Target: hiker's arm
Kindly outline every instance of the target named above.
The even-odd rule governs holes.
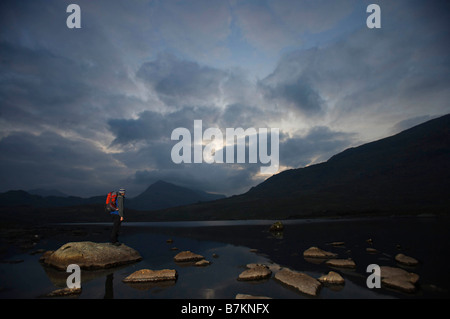
[[[121,197],[118,197],[118,209],[119,215],[121,218],[122,220],[123,218],[123,197],[119,196]]]

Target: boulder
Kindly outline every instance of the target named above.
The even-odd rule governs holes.
[[[395,256],[395,260],[399,263],[408,266],[414,266],[418,265],[418,261],[414,258],[409,256],[407,256],[401,253],[400,253]]]
[[[381,282],[388,287],[410,293],[415,291],[416,287],[415,285],[419,279],[419,277],[417,274],[408,272],[406,270],[399,268],[386,266],[382,266],[380,269]]]
[[[272,273],[270,269],[266,266],[261,264],[248,264],[247,267],[248,269],[244,271],[238,276],[238,280],[247,281],[254,280],[258,280],[268,278],[270,277]]]
[[[345,282],[344,278],[339,274],[333,271],[331,271],[326,275],[324,275],[317,279],[322,283],[327,284],[344,284]]]
[[[325,251],[317,247],[313,247],[315,246],[309,248],[303,252],[303,256],[306,258],[330,258],[335,257],[338,255],[336,254],[331,252]]]
[[[183,251],[174,256],[174,261],[177,262],[193,262],[198,261],[204,259],[204,258],[202,255],[196,254],[190,251]]]
[[[112,245],[108,243],[98,243],[87,241],[83,242],[70,242],[65,244],[55,251],[49,251],[43,254],[40,260],[44,265],[50,266],[65,271],[70,264],[76,264],[82,269],[102,269],[114,267],[143,260],[137,251],[123,244],[119,246]]]
[[[123,279],[123,282],[130,283],[154,282],[163,281],[176,280],[178,275],[176,270],[170,269],[154,270],[146,269],[142,269],[135,272]]]
[[[317,296],[321,283],[314,278],[304,273],[293,271],[287,268],[283,268],[275,274],[275,279],[276,279],[285,284],[293,287],[297,289],[301,292],[305,294],[313,296]]]
[[[355,262],[351,259],[350,258],[348,259],[331,259],[325,262],[325,264],[332,267],[345,268],[349,268],[353,269],[357,267],[356,266]]]

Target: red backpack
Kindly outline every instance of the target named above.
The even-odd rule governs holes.
[[[108,193],[105,206],[105,211],[107,212],[111,212],[117,210],[117,201],[116,203],[117,197],[117,192],[115,191],[113,191]]]

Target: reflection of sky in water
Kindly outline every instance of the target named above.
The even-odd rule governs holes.
[[[239,274],[246,269],[245,265],[249,263],[263,263],[275,268],[279,267],[265,257],[250,251],[248,247],[237,246],[216,242],[174,237],[172,244],[166,243],[167,236],[162,234],[141,233],[123,236],[123,241],[128,245],[137,249],[141,254],[143,258],[141,262],[119,268],[95,272],[82,270],[82,293],[79,298],[174,298],[234,298],[238,293],[267,296],[275,298],[300,298],[305,297],[293,289],[283,285],[273,279],[254,282],[248,282],[236,281]],[[36,298],[64,286],[68,274],[50,269],[44,269],[38,261],[40,255],[18,254],[13,259],[23,259],[24,262],[13,264],[0,264],[0,272],[1,284],[0,298]],[[122,279],[135,271],[144,268],[155,269],[176,269],[178,273],[177,282],[135,286],[123,283]],[[187,266],[173,262],[173,256],[183,250],[189,250],[202,255],[213,264],[205,267]],[[347,280],[346,284],[342,289],[346,297],[378,297],[372,292],[361,288]],[[321,298],[338,298],[340,293],[324,287],[320,293]],[[309,273],[317,278],[321,273]],[[175,246],[180,250],[170,250]]]
[[[266,226],[254,228],[226,228],[226,232],[233,235],[224,242],[216,242],[218,228],[200,228],[210,231],[211,237],[193,238],[199,228],[169,228],[165,226],[153,228],[138,227],[132,228],[124,227],[120,240],[139,251],[143,258],[142,262],[104,271],[82,271],[82,292],[79,298],[97,299],[106,297],[123,298],[177,298],[182,299],[211,298],[234,298],[238,293],[279,298],[310,298],[272,278],[256,282],[236,281],[247,263],[263,263],[271,267],[274,273],[279,266],[274,261],[294,270],[304,272],[317,278],[331,270],[327,265],[308,262],[302,256],[302,250],[314,245],[338,253],[341,258],[352,257],[357,263],[357,270],[335,270],[345,277],[345,285],[340,287],[322,287],[317,298],[371,298],[448,296],[447,291],[443,295],[430,286],[445,287],[449,284],[445,278],[441,280],[445,264],[428,262],[441,255],[448,245],[448,228],[438,220],[426,219],[379,220],[372,219],[368,222],[364,220],[342,223],[335,221],[326,223],[308,222],[296,223],[287,222],[283,236],[277,237],[269,233]],[[40,254],[18,253],[9,247],[4,260],[24,260],[19,264],[0,263],[0,298],[35,298],[65,286],[66,273],[43,268],[39,262]],[[420,274],[420,292],[415,295],[402,294],[385,289],[371,290],[366,287],[365,266],[373,262],[383,265],[392,261],[397,252],[396,243],[401,243],[403,248],[422,261],[419,268],[414,270]],[[177,282],[135,286],[123,283],[123,279],[134,271],[145,268],[154,269],[177,269],[178,277]],[[69,238],[65,231],[41,241],[33,249],[56,249],[66,242],[89,240],[103,242],[110,230],[99,224],[97,235],[95,231],[85,237]],[[188,250],[202,255],[213,264],[204,267],[186,266],[174,262],[173,257],[182,250]],[[366,249],[368,237],[374,238],[375,248],[382,250],[381,254],[367,254]],[[346,247],[332,247],[325,244],[337,240],[345,240]],[[242,246],[241,241],[244,234],[250,241]],[[231,222],[232,226],[246,224],[241,222]],[[251,252],[249,248],[258,248],[259,253]],[[173,238],[173,243],[166,243],[167,238]],[[266,221],[256,225],[266,225],[271,223]],[[421,236],[410,236],[418,233],[419,228]],[[179,250],[170,250],[175,246]],[[351,255],[346,254],[351,250]]]

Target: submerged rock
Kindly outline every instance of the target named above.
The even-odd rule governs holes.
[[[45,265],[54,267],[61,270],[66,270],[69,264],[76,264],[82,269],[101,269],[114,267],[143,260],[137,251],[123,244],[119,246],[112,245],[108,243],[98,243],[87,241],[84,242],[70,242],[65,244],[55,251],[49,251],[43,254],[40,260]]]
[[[147,269],[142,269],[135,272],[123,279],[123,282],[130,283],[154,282],[161,281],[176,280],[178,275],[176,270],[171,269],[153,270]]]
[[[419,275],[412,273],[406,271],[406,270],[399,268],[386,266],[382,266],[380,269],[381,282],[388,287],[410,293],[415,291],[416,287],[415,285],[419,279]]]
[[[303,252],[303,256],[306,258],[331,258],[337,256],[337,254],[331,252],[325,251],[317,247],[313,247],[315,246],[309,248]]]
[[[260,264],[250,264],[246,266],[248,267],[246,268],[250,268],[244,271],[238,276],[238,280],[247,281],[254,280],[258,280],[267,278],[271,276],[272,272],[267,266]]]
[[[395,260],[399,263],[408,266],[414,266],[418,265],[418,261],[414,258],[409,256],[407,256],[401,253],[400,253],[395,256]]]
[[[190,251],[183,251],[174,256],[174,261],[177,262],[189,262],[198,261],[204,259],[204,258],[202,255],[196,254]]]
[[[315,296],[317,295],[321,284],[318,280],[304,273],[293,271],[287,268],[283,268],[275,274],[275,278],[285,284],[293,287],[299,290],[299,291],[308,295]]]

